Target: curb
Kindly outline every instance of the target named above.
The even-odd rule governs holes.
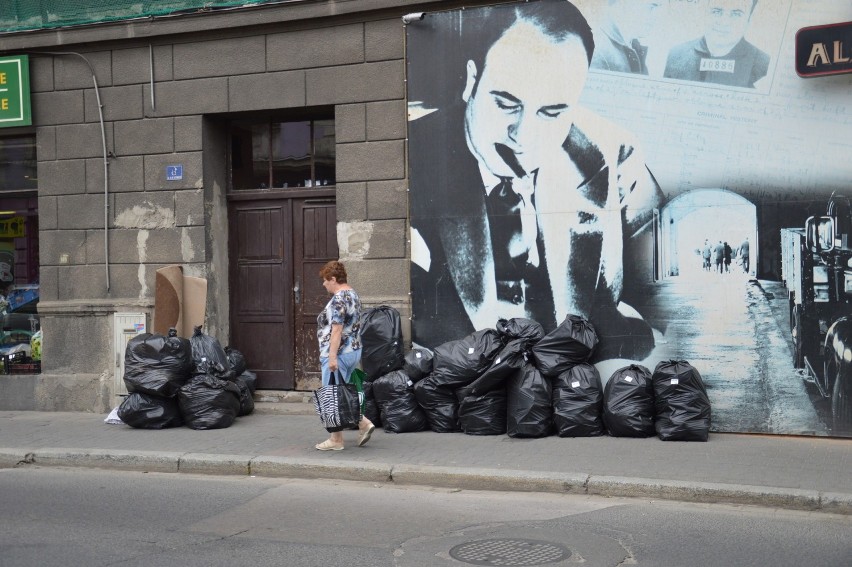
[[[689,502],[735,504],[852,515],[852,494],[823,492],[803,489],[606,476],[594,476],[584,473],[562,473],[402,464],[394,465],[380,463],[247,455],[53,448],[29,449],[0,448],[0,468],[15,468],[29,465],[95,468],[129,471],[221,475],[247,475],[272,478],[329,479],[426,486],[469,490],[487,490],[517,492],[532,492],[673,500]]]
[[[9,468],[26,465],[101,468],[117,470],[148,472],[164,472],[173,473],[178,472],[178,462],[182,453],[172,452],[157,452],[128,450],[123,451],[92,449],[43,448],[35,450],[0,448],[0,467]]]
[[[653,498],[706,503],[757,504],[762,506],[795,510],[817,511],[822,509],[821,495],[818,491],[745,485],[618,477],[599,476],[590,478],[586,488],[589,495]],[[847,512],[840,511],[843,507],[842,502],[838,501],[838,510],[833,513],[852,514],[852,506],[848,506],[852,501],[847,499]]]
[[[251,462],[251,474],[256,476],[271,477],[286,477],[290,478],[350,480],[372,482],[390,482],[392,465],[364,462],[356,462],[285,457],[254,457]]]
[[[584,494],[588,475],[579,473],[553,473],[545,472],[475,468],[407,465],[392,466],[390,481],[396,484],[405,485],[422,485],[445,488],[453,488],[473,490],[482,490]]]
[[[213,454],[187,453],[179,455],[177,463],[177,472],[187,474],[233,475],[249,475],[252,456],[227,454]]]

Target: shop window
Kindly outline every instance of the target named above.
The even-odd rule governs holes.
[[[231,186],[233,190],[281,189],[326,187],[335,185],[335,141],[333,120],[308,119],[293,121],[236,121],[231,124]]]
[[[36,138],[33,133],[0,135],[0,373],[31,373],[40,371],[40,323],[37,308],[39,297],[39,228],[38,215]]]
[[[21,135],[19,136],[0,136],[0,192],[12,191],[37,190],[37,175],[36,144],[35,135]]]

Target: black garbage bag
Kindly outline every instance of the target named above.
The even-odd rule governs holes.
[[[532,363],[527,362],[510,377],[507,386],[507,434],[511,437],[543,437],[552,434],[552,424],[551,385],[547,378],[542,375]]]
[[[413,348],[404,358],[404,363],[403,370],[414,383],[428,376],[433,371],[433,360],[434,356],[431,350],[423,348]]]
[[[181,418],[177,400],[173,397],[166,398],[139,392],[135,392],[130,394],[123,400],[118,409],[118,414],[122,421],[131,427],[145,429],[159,429],[182,426],[183,422]]]
[[[386,432],[397,433],[422,431],[428,429],[428,421],[423,411],[418,404],[413,389],[413,383],[403,371],[397,370],[384,375],[373,382],[372,391],[380,410],[380,418],[383,428]]]
[[[474,395],[470,386],[457,389],[456,393],[460,402],[459,407],[459,422],[463,432],[469,435],[501,435],[507,433],[507,406],[508,402],[506,389],[504,388],[489,391],[479,395]]]
[[[143,393],[163,397],[173,397],[191,375],[192,363],[190,342],[186,339],[178,337],[175,330],[171,328],[168,338],[157,334],[143,333],[129,339],[125,352],[125,368],[123,378],[129,393]]]
[[[232,369],[226,353],[217,339],[209,335],[203,334],[201,325],[194,327],[194,334],[189,340],[192,350],[192,358],[194,366],[193,374],[207,374],[222,379],[231,380],[237,375]]]
[[[524,339],[512,339],[499,353],[487,370],[470,384],[471,392],[475,397],[493,390],[506,388],[506,382],[517,370],[521,368],[528,359],[528,348]]]
[[[441,384],[454,388],[469,384],[487,370],[504,346],[499,333],[493,329],[483,329],[475,332],[462,339],[444,343],[434,349],[433,373],[441,377]]]
[[[404,363],[403,342],[400,313],[395,309],[388,306],[378,306],[364,312],[361,317],[361,340],[362,346],[361,365],[366,375],[365,380],[372,381],[392,371],[402,368]]]
[[[233,424],[240,411],[240,389],[234,382],[220,379],[214,376],[203,374],[198,374],[190,379],[178,392],[178,399],[181,415],[186,425],[193,429],[211,429],[226,428]]]
[[[433,374],[414,384],[414,391],[418,404],[424,411],[431,430],[437,432],[444,433],[461,431],[458,418],[459,401],[455,393],[451,388],[441,385],[439,379]]]
[[[646,437],[655,435],[654,418],[654,392],[651,373],[646,367],[634,364],[617,370],[608,381],[604,389],[604,409],[603,413],[604,423],[611,436],[626,437]]]
[[[655,398],[655,427],[660,440],[699,441],[707,441],[711,424],[711,404],[702,379],[697,369],[687,362],[673,360],[661,362],[657,365],[652,376]]]
[[[238,386],[240,393],[239,399],[240,401],[240,408],[238,416],[242,416],[247,415],[253,412],[255,408],[255,405],[251,389],[247,382],[244,379],[242,374],[234,379],[234,383]]]
[[[592,320],[599,341],[590,361],[594,363],[606,360],[619,359],[638,361],[646,359],[652,352],[656,343],[652,326],[637,313],[630,315],[625,315],[612,306],[602,308],[595,313]]]
[[[224,348],[224,349],[231,368],[236,376],[242,375],[247,369],[247,363],[244,356],[240,351],[229,346]]]
[[[553,379],[552,402],[554,415],[553,417],[557,435],[561,437],[577,437],[600,436],[605,434],[605,430],[602,417],[603,407],[603,393],[600,377],[596,368],[589,364],[579,364],[560,374],[557,378]]]
[[[510,319],[499,319],[496,326],[497,331],[504,338],[504,342],[518,339],[522,340],[525,346],[531,347],[543,338],[546,334],[543,327],[537,322],[529,319],[521,318],[514,318]]]
[[[598,338],[594,328],[589,321],[582,317],[569,314],[563,322],[539,341],[532,348],[533,358],[538,369],[546,376],[555,377],[577,364],[585,362],[589,359],[598,343]]]
[[[373,392],[373,383],[371,382],[363,381],[364,399],[364,407],[363,412],[365,417],[373,423],[377,428],[382,426],[380,411]]]
[[[239,376],[248,386],[251,393],[253,394],[256,390],[257,377],[255,373],[248,370],[244,370]]]

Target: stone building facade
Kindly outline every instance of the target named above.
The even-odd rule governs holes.
[[[236,291],[229,280],[229,125],[236,119],[330,118],[334,125],[336,183],[333,189],[319,188],[321,195],[336,202],[338,251],[367,305],[386,304],[398,308],[406,324],[410,310],[407,235],[405,36],[402,14],[429,5],[418,1],[374,0],[367,2],[296,2],[216,12],[0,35],[0,53],[29,54],[34,128],[14,132],[34,132],[37,140],[40,267],[40,316],[45,344],[41,374],[5,376],[0,382],[0,410],[106,411],[115,404],[115,376],[119,362],[113,327],[115,313],[142,312],[152,329],[156,269],[179,264],[186,274],[207,279],[206,331],[226,345],[231,339],[230,304]],[[166,168],[174,163],[182,166],[180,179],[170,179]],[[293,382],[294,389],[311,389],[316,377]],[[104,185],[104,143],[107,152],[108,186]],[[98,101],[102,104],[104,135],[102,140]],[[289,295],[290,281],[280,288]]]
[[[476,75],[465,50],[493,45],[494,15],[537,10],[544,3],[515,1],[275,0],[250,5],[27,31],[2,31],[8,12],[0,13],[0,56],[28,56],[33,126],[0,128],[0,295],[12,253],[15,284],[38,284],[43,351],[40,373],[0,375],[0,410],[108,411],[120,400],[123,342],[139,328],[156,330],[157,270],[174,265],[207,283],[204,331],[244,353],[262,391],[305,392],[317,386],[316,315],[327,299],[316,272],[329,259],[343,259],[366,306],[389,305],[401,312],[404,338],[431,347],[492,325],[498,317],[527,316],[552,329],[570,312],[586,316],[601,330],[609,328],[609,349],[596,367],[605,381],[626,360],[652,368],[663,359],[691,360],[701,371],[714,396],[714,426],[721,431],[827,434],[849,424],[847,388],[815,393],[801,375],[848,359],[845,344],[823,340],[829,326],[849,312],[849,267],[833,281],[841,294],[829,319],[808,321],[796,315],[807,296],[785,280],[781,233],[804,232],[809,219],[822,217],[848,183],[849,74],[805,79],[794,73],[798,29],[852,20],[849,5],[828,0],[797,0],[720,2],[634,2],[644,11],[647,75],[593,59],[578,99],[563,99],[578,72],[549,88],[537,88],[549,78],[565,76],[565,62],[545,63],[541,48],[523,62],[498,67],[539,93],[558,93],[557,107],[584,109],[566,137],[556,129],[558,156],[550,152],[533,185],[539,248],[539,293],[497,295],[497,268],[486,270],[496,245],[484,243],[484,197],[477,188],[490,182],[462,139]],[[639,23],[605,0],[574,0],[600,46],[610,25]],[[614,223],[638,170],[651,190],[642,223]],[[717,57],[695,50],[721,32],[711,22],[723,13],[740,23],[733,33],[741,50]],[[850,238],[847,206],[838,212],[834,246],[846,264]],[[480,132],[502,137],[518,132],[518,118],[493,117]],[[717,241],[717,275],[701,268],[702,250]],[[4,230],[11,216],[26,219],[27,235],[11,238]],[[583,273],[586,296],[567,286],[560,274]],[[722,276],[723,242],[733,243],[732,262]],[[814,301],[825,303],[825,281],[813,281]],[[507,116],[523,115],[508,98],[501,101]],[[401,16],[423,12],[430,16],[407,26]],[[677,56],[690,45],[689,71]],[[136,8],[173,3],[124,2]],[[828,42],[842,58],[840,39]],[[4,318],[0,347],[9,336]]]

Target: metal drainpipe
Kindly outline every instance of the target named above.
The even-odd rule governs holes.
[[[108,201],[109,191],[108,160],[103,112],[103,106],[100,99],[99,93],[99,89],[93,66],[86,57],[79,53],[75,52],[57,52],[42,51],[33,53],[36,55],[51,55],[60,56],[71,55],[80,57],[88,66],[92,75],[99,116],[99,120],[101,132],[104,170],[104,233],[105,267],[106,289],[110,291],[110,275],[109,252],[108,229],[108,217],[109,205]]]
[[[154,77],[153,48],[152,44],[149,44],[149,59],[150,79],[151,101],[152,111],[156,111],[155,100]]]

